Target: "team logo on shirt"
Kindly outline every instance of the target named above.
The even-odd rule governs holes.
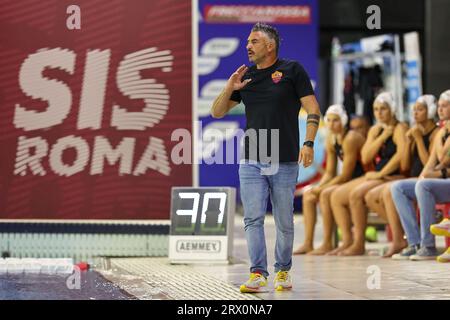
[[[278,71],[274,71],[276,72],[272,73],[271,78],[272,76],[272,80],[274,83],[278,83],[281,79],[283,75],[283,73]]]

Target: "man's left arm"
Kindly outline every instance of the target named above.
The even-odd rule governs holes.
[[[320,110],[319,105],[314,95],[309,95],[301,98],[300,101],[303,107],[306,111],[308,115],[307,120],[306,134],[305,141],[314,141],[316,136],[320,121]],[[305,168],[310,166],[314,160],[314,151],[313,147],[303,145],[300,152],[299,159],[299,163],[302,163]]]

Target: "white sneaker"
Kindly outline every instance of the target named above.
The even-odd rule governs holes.
[[[434,260],[437,258],[438,254],[438,252],[435,247],[423,247],[419,249],[416,254],[412,255],[409,259],[413,261],[417,261]]]
[[[266,291],[267,285],[267,280],[262,274],[256,273],[251,273],[249,278],[245,283],[240,286],[240,292],[243,293],[255,293],[262,292]]]
[[[399,253],[393,255],[392,258],[394,260],[409,260],[411,256],[416,255],[420,248],[418,245],[410,245]]]
[[[289,271],[278,271],[276,275],[274,282],[274,286],[276,291],[281,291],[288,290],[292,289],[292,280]]]

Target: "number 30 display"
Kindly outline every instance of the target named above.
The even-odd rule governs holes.
[[[172,187],[171,206],[171,229],[170,234],[169,257],[174,262],[181,259],[183,261],[196,261],[227,260],[231,254],[232,244],[232,235],[234,223],[234,215],[236,196],[234,188],[225,187],[211,188],[213,187],[198,188]]]

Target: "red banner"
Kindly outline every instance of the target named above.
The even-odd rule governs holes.
[[[0,169],[0,218],[27,219],[152,219],[169,218],[170,187],[192,184],[191,165],[174,165],[170,159],[172,148],[178,143],[171,140],[172,131],[180,127],[191,131],[192,122],[191,105],[192,88],[191,55],[191,2],[175,0],[77,0],[75,7],[73,1],[57,0],[0,0],[0,144],[1,148]]]

